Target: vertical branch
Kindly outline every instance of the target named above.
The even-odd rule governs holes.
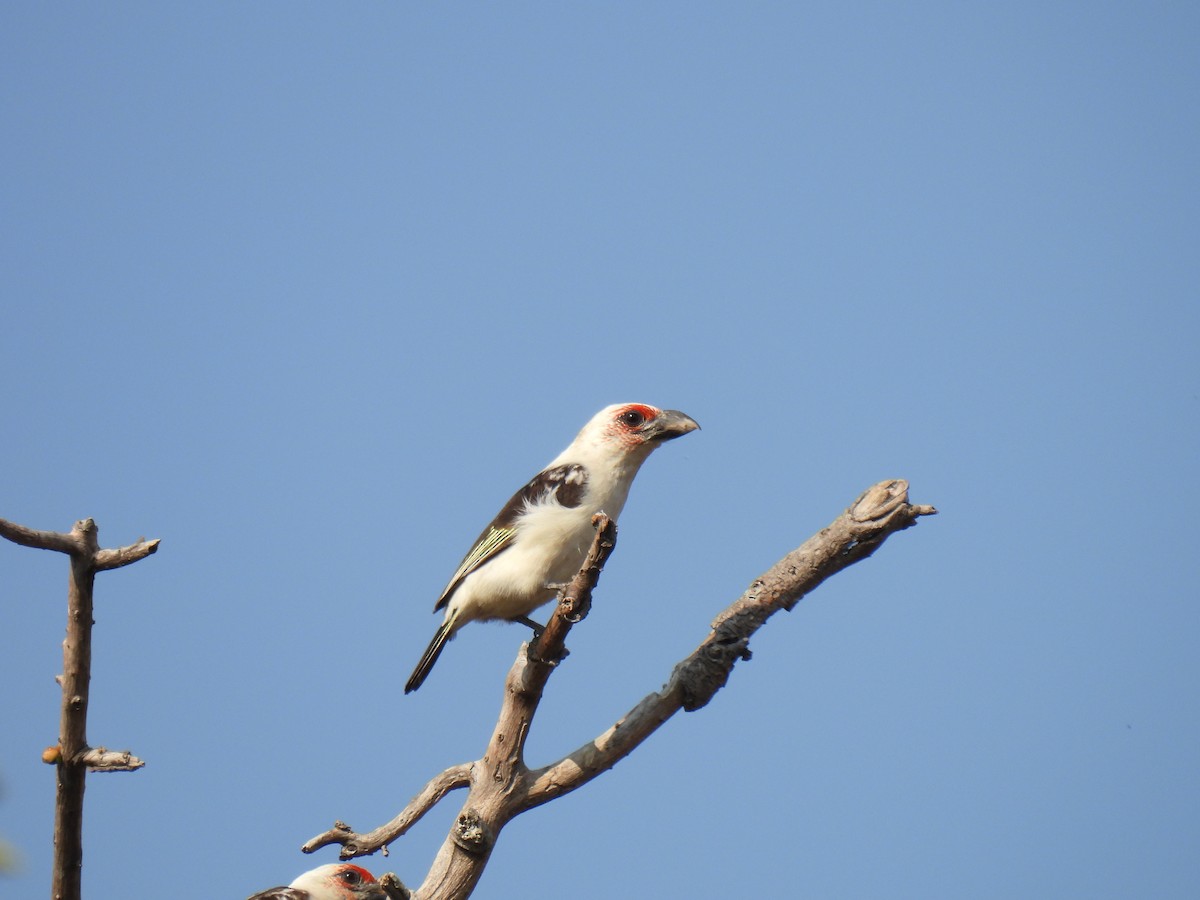
[[[95,567],[93,562],[98,540],[95,523],[89,519],[76,523],[71,533],[78,541],[77,550],[71,554],[67,625],[63,648],[62,693],[54,834],[54,859],[51,897],[55,900],[67,900],[81,897],[82,845],[82,824],[86,771],[82,758],[87,749],[86,724],[89,696]]]
[[[89,696],[95,572],[127,565],[157,551],[159,540],[144,541],[116,550],[99,549],[97,524],[90,518],[76,522],[70,534],[37,531],[0,519],[0,536],[25,546],[67,553],[71,558],[66,634],[63,644],[62,697],[58,745],[43,754],[43,760],[56,765],[57,781],[51,897],[55,900],[81,900],[83,798],[87,771],[126,771],[139,768],[145,763],[128,753],[110,753],[93,750],[88,744],[86,731]]]

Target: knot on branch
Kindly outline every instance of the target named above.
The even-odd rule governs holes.
[[[685,711],[694,711],[706,705],[715,693],[725,685],[736,660],[750,660],[749,637],[727,621],[717,626],[710,638],[688,657],[676,666],[671,677],[671,687],[679,691],[682,706]]]
[[[459,815],[452,830],[451,835],[456,845],[471,856],[480,857],[487,855],[494,841],[494,837],[478,813],[473,810],[466,810]]]

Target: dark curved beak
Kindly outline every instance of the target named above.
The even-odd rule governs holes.
[[[679,410],[663,410],[663,412],[647,425],[647,439],[663,442],[677,438],[700,428],[699,424],[689,416]]]

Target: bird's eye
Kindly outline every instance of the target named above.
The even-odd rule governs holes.
[[[357,871],[353,869],[347,869],[339,873],[341,879],[348,885],[358,885],[361,881],[361,877]]]
[[[638,410],[634,409],[629,409],[619,415],[617,420],[626,426],[632,428],[641,426],[646,420],[646,416]]]

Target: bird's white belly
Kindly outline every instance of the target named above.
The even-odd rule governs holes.
[[[562,509],[541,507],[536,516],[527,516],[521,521],[519,535],[512,545],[468,576],[456,591],[449,604],[448,618],[453,617],[456,630],[469,620],[508,619],[527,615],[554,598],[555,591],[545,586],[569,581],[578,572],[593,537],[590,515],[581,516],[579,509]]]

